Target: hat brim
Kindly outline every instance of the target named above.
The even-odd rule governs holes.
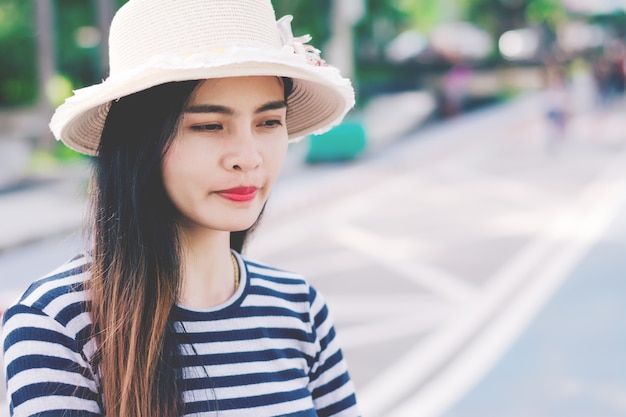
[[[307,135],[324,133],[340,122],[354,104],[354,91],[349,80],[342,77],[337,69],[331,66],[313,66],[304,57],[296,54],[288,55],[281,51],[263,50],[256,48],[233,48],[210,51],[183,56],[160,56],[122,76],[112,75],[99,84],[77,90],[55,112],[49,125],[55,137],[76,151],[89,155],[97,155],[101,133],[112,102],[122,97],[168,82],[246,76],[277,76],[293,78],[294,83],[293,93],[288,98],[287,128],[290,141],[294,141]]]

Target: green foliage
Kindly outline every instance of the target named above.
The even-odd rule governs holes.
[[[411,27],[423,32],[427,32],[434,28],[436,24],[440,21],[442,16],[441,13],[442,11],[441,0],[394,0],[390,2],[394,7],[408,17]]]
[[[469,21],[476,24],[480,27],[495,35],[502,33],[505,29],[503,26],[505,23],[501,16],[506,12],[500,0],[461,0],[462,3],[460,7],[464,17]]]
[[[101,77],[102,71],[100,67],[98,48],[82,48],[77,44],[76,35],[78,29],[85,26],[94,26],[96,21],[93,9],[93,2],[81,0],[56,0],[57,7],[56,28],[57,67],[59,72],[71,80],[74,86],[81,87],[98,81]]]
[[[368,5],[367,14],[359,23],[356,28],[359,39],[368,38],[375,41],[382,42],[387,42],[405,28],[412,26],[410,9],[406,9],[397,4],[398,0],[391,1],[387,0],[369,0]],[[408,0],[403,1],[408,2]]]
[[[2,0],[0,3],[0,39],[4,39],[8,36],[18,33],[22,33],[33,29],[29,23],[24,17],[31,13],[32,5],[28,2],[18,2],[7,0]]]
[[[567,18],[567,13],[561,1],[562,0],[530,0],[526,10],[526,18],[529,23],[534,24],[540,24],[544,22],[548,24],[551,28],[555,28]]]
[[[458,0],[460,7],[463,11],[463,15],[473,22],[495,34],[499,34],[506,30],[531,25],[546,24],[553,29],[567,18],[567,12],[562,3],[562,0]]]
[[[331,0],[272,0],[277,18],[287,15],[293,15],[294,19],[292,23],[292,28],[295,36],[300,36],[306,34],[310,34],[313,39],[311,43],[317,47],[322,47],[327,41],[330,34],[329,13],[331,6]]]
[[[62,163],[80,161],[85,160],[90,158],[83,154],[77,152],[60,142],[57,142],[55,145],[54,150],[52,154],[55,158],[57,160]]]
[[[37,93],[36,89],[37,83],[35,54],[36,44],[32,19],[33,13],[33,1],[0,0],[0,54],[3,58],[0,67],[0,106],[6,106],[12,104],[26,104],[33,103],[36,99]]]

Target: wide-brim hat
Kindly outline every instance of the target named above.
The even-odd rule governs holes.
[[[101,133],[112,101],[166,82],[242,76],[277,76],[293,78],[293,90],[287,101],[287,129],[290,140],[296,140],[307,135],[323,133],[339,123],[354,104],[354,91],[350,81],[342,76],[337,68],[326,64],[320,57],[317,49],[307,44],[309,37],[294,38],[291,29],[291,15],[277,21],[270,0],[131,0],[118,10],[111,24],[109,40],[110,75],[101,83],[77,90],[55,112],[49,124],[54,136],[76,151],[90,155],[97,155]]]

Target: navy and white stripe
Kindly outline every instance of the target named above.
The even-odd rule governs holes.
[[[355,396],[327,307],[321,295],[300,276],[246,260],[237,255],[242,273],[240,287],[235,295],[223,305],[207,310],[192,310],[179,306],[175,308],[174,315],[183,368],[185,416],[196,416],[359,416]],[[4,360],[11,414],[15,416],[46,415],[62,415],[101,416],[102,411],[97,372],[91,369],[89,361],[95,350],[95,342],[90,333],[91,322],[88,310],[89,294],[84,289],[88,259],[81,255],[50,275],[34,283],[4,315],[3,338]]]

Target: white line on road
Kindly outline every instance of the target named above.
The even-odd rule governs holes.
[[[344,351],[369,345],[382,343],[408,336],[422,334],[432,330],[435,326],[439,326],[452,315],[458,306],[445,303],[423,294],[390,294],[381,298],[379,294],[330,296],[326,299],[336,319],[337,328],[341,327],[340,334]]]
[[[397,316],[391,319],[379,320],[362,325],[351,326],[341,329],[340,335],[342,348],[344,351],[369,345],[381,343],[413,335],[417,335],[426,333],[442,323],[448,316],[445,311],[435,312],[431,311],[426,315],[421,315],[415,314],[407,316]]]
[[[382,264],[388,269],[397,273],[402,277],[431,291],[447,300],[458,302],[465,302],[473,298],[476,293],[475,288],[463,280],[438,268],[431,267],[411,260],[414,256],[414,250],[409,239],[387,238],[374,234],[366,230],[354,227],[347,224],[341,224],[329,229],[329,233],[337,242],[353,250],[361,253]]]
[[[476,299],[475,308],[429,339],[419,344],[396,362],[359,393],[360,405],[364,415],[371,417],[382,416],[386,411],[395,407],[401,399],[406,397],[456,353],[501,306],[537,267],[545,259],[552,260],[548,268],[534,275],[545,279],[545,275],[555,275],[554,281],[558,282],[557,272],[563,274],[580,259],[614,217],[617,210],[624,201],[626,188],[626,155],[619,155],[597,180],[587,186],[568,210],[558,216],[554,225],[530,243],[511,261],[491,279],[489,287]],[[417,412],[412,408],[419,399],[419,395],[399,411],[397,416],[429,416]],[[554,256],[547,256],[564,245],[567,245]],[[578,231],[575,236],[571,235],[573,230]],[[546,292],[545,299],[550,295]],[[520,326],[525,323],[519,321]]]
[[[378,318],[397,315],[420,314],[428,314],[432,311],[437,311],[443,308],[448,309],[447,304],[427,293],[401,293],[385,294],[382,298],[380,292],[366,294],[329,294],[325,295],[326,301],[333,306],[332,308],[333,314],[343,320],[362,321]]]

